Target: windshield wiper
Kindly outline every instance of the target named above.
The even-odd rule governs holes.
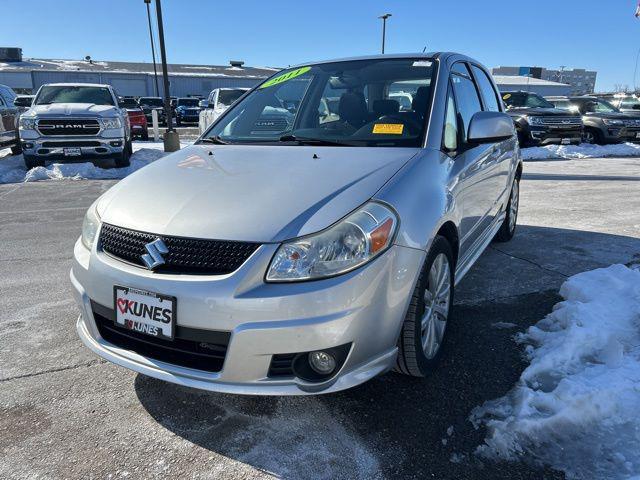
[[[231,143],[221,139],[219,136],[212,136],[214,137],[209,137],[201,139],[200,142],[204,143],[208,143],[222,145],[228,145]]]
[[[349,144],[344,143],[340,142],[322,139],[311,138],[305,137],[300,137],[293,134],[286,134],[281,136],[279,140],[281,142],[296,142],[302,145],[327,146],[349,146]]]

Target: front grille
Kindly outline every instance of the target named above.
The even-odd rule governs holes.
[[[582,119],[579,117],[559,117],[549,116],[547,117],[540,117],[543,124],[546,125],[552,125],[569,126],[567,127],[574,126],[582,126]]]
[[[268,377],[289,377],[294,376],[293,367],[293,361],[297,354],[293,353],[294,354],[279,354],[273,355],[271,360],[270,367],[268,373]]]
[[[46,148],[51,148],[74,147],[97,147],[101,146],[101,143],[97,141],[87,141],[80,140],[76,141],[47,141],[43,142],[42,146]]]
[[[107,254],[138,266],[145,267],[141,257],[147,253],[145,245],[161,237],[168,249],[168,253],[164,255],[165,264],[155,267],[154,271],[161,273],[216,275],[228,274],[238,269],[257,249],[261,245],[256,243],[232,241],[198,239],[150,234],[122,228],[107,224],[102,224],[99,247]]]
[[[230,332],[201,330],[177,326],[174,339],[168,340],[157,338],[126,329],[115,323],[115,311],[91,301],[93,314],[100,336],[109,343],[117,347],[134,352],[145,357],[180,366],[215,373],[220,372],[223,366],[230,337]]]
[[[640,118],[639,120],[633,119],[629,119],[631,120],[624,120],[624,124],[626,127],[639,128],[640,128]]]
[[[100,125],[98,121],[94,119],[74,119],[65,118],[61,119],[41,119],[37,121],[37,128],[42,135],[49,136],[72,136],[95,135],[99,133],[100,129]]]

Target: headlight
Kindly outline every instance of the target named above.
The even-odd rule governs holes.
[[[102,125],[104,129],[117,129],[122,127],[122,123],[118,117],[114,117],[116,118],[103,118],[102,121]]]
[[[89,209],[86,213],[83,221],[82,228],[82,233],[81,238],[82,242],[87,249],[91,250],[95,241],[96,235],[99,229],[100,225],[100,219],[98,215],[94,203]]]
[[[544,121],[542,117],[528,116],[529,117],[525,117],[530,125],[543,125],[544,123]]]
[[[19,126],[21,129],[28,130],[33,130],[35,129],[36,119],[33,117],[29,117],[21,116],[19,119]]]
[[[382,253],[390,246],[396,231],[398,221],[396,215],[388,207],[376,202],[370,202],[323,232],[284,243],[280,246],[273,259],[267,273],[266,280],[272,282],[297,281],[324,278],[348,272],[368,262]]]
[[[603,119],[603,123],[608,126],[624,126],[624,122],[623,120],[613,119]]]

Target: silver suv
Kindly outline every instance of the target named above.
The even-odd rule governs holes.
[[[128,166],[132,149],[129,119],[126,110],[120,106],[118,97],[110,85],[72,83],[46,84],[39,89],[30,108],[19,117],[19,132],[25,163],[28,168],[45,165],[45,161],[51,159],[66,161],[81,159],[114,158],[117,167]]]
[[[87,347],[111,362],[166,381],[209,390],[247,394],[308,394],[348,389],[391,369],[413,376],[428,375],[442,354],[456,286],[492,240],[507,241],[515,234],[522,167],[513,121],[505,114],[492,78],[479,62],[455,53],[376,56],[302,65],[281,72],[263,82],[223,114],[195,144],[155,162],[122,180],[89,207],[75,249],[71,280],[80,312],[76,330]],[[327,98],[340,98],[335,113],[321,109]],[[411,96],[411,107],[402,109],[396,93]]]

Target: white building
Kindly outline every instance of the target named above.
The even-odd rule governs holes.
[[[570,95],[586,95],[594,92],[597,78],[597,72],[583,69],[565,69],[557,70],[547,69],[543,67],[527,67],[523,66],[515,67],[508,67],[500,66],[492,69],[493,75],[506,76],[521,76],[561,83],[568,84],[571,86]]]
[[[571,95],[572,89],[571,85],[551,81],[528,77],[520,76],[498,75],[493,74],[493,77],[498,87],[501,92],[510,91],[526,91],[536,93],[542,96],[562,96]]]

